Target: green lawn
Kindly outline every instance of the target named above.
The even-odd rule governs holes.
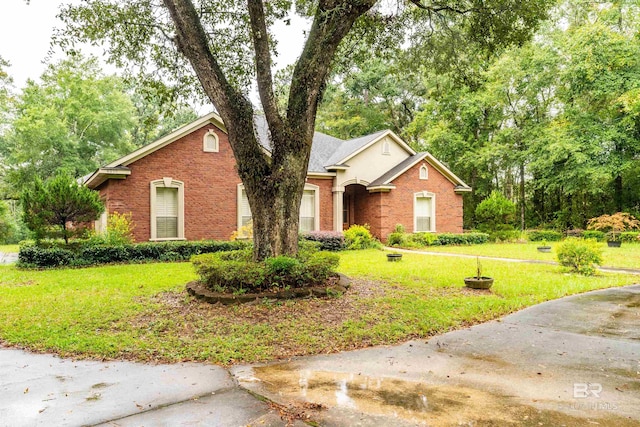
[[[631,284],[639,281],[637,276],[618,274],[600,274],[592,278],[561,273],[556,266],[483,261],[483,274],[493,276],[496,281],[491,291],[471,291],[463,287],[463,278],[475,273],[475,259],[405,254],[401,263],[388,263],[383,251],[369,250],[342,253],[340,270],[353,278],[352,288],[343,296],[280,302],[266,301],[248,305],[228,307],[203,303],[186,295],[183,284],[196,278],[190,263],[169,263],[109,266],[96,268],[41,271],[21,271],[12,266],[0,267],[0,341],[38,351],[55,352],[65,356],[149,360],[169,362],[197,360],[223,364],[261,361],[298,355],[324,353],[398,342],[411,338],[424,337],[495,318],[539,302],[589,290]]]
[[[552,247],[552,253],[546,253],[538,252],[536,248],[542,244],[538,242],[529,242],[527,243],[492,243],[477,245],[451,246],[432,246],[418,249],[422,251],[449,253],[496,257],[535,260],[556,261],[554,249],[560,242],[549,242],[548,245]],[[630,243],[623,243],[620,248],[609,248],[606,243],[600,243],[603,250],[603,266],[616,267],[636,268],[640,269],[640,244]]]
[[[0,245],[0,252],[5,253],[18,253],[19,249],[19,246],[17,245]]]

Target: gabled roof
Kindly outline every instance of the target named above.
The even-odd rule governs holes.
[[[407,158],[373,181],[366,187],[370,189],[377,188],[393,187],[392,181],[404,173],[412,167],[421,161],[424,160],[437,170],[451,182],[455,185],[455,192],[468,192],[472,189],[445,166],[436,159],[428,152],[419,152]]]
[[[356,155],[387,136],[391,138],[411,155],[415,154],[416,152],[394,133],[390,130],[383,130],[372,134],[349,140],[343,142],[327,160],[324,166],[343,165]]]
[[[389,130],[383,130],[372,134],[346,141],[318,132],[314,133],[308,168],[308,174],[329,175],[335,175],[335,170],[348,168],[346,162],[372,145],[386,137],[390,138],[408,153],[409,157],[374,181],[370,186],[391,186],[390,182],[419,161],[425,158],[451,181],[465,191],[470,191],[469,187],[444,166],[428,153],[417,153],[393,132]],[[220,116],[216,113],[212,112],[188,124],[181,127],[159,139],[138,149],[133,152],[102,167],[83,179],[84,183],[91,188],[95,188],[108,179],[123,179],[131,173],[128,165],[166,146],[188,134],[211,123],[226,133],[226,128]],[[264,116],[256,116],[255,121],[256,132],[259,142],[267,154],[271,153],[270,133]]]

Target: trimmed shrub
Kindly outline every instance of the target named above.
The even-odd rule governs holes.
[[[570,271],[579,273],[585,275],[590,275],[594,274],[596,270],[596,265],[602,264],[602,251],[599,243],[594,240],[587,240],[572,238],[568,238],[556,247],[556,254],[559,264],[570,269]]]
[[[19,266],[30,268],[46,268],[68,266],[86,266],[113,263],[127,263],[161,261],[184,261],[197,254],[235,250],[250,247],[249,243],[238,241],[204,241],[146,242],[134,244],[109,245],[103,244],[97,244],[91,240],[86,241],[71,241],[66,245],[60,241],[43,241],[38,244],[22,244],[19,253]]]
[[[605,233],[601,231],[593,230],[586,230],[582,233],[582,237],[585,239],[590,239],[602,242],[606,240],[606,233]]]
[[[301,236],[303,239],[320,243],[320,250],[327,251],[339,251],[345,249],[345,239],[343,233],[339,232],[331,231],[313,231],[315,232],[310,232]]]
[[[323,284],[334,274],[340,258],[336,253],[324,252],[317,252],[310,254],[305,254],[306,259],[283,256],[269,258],[260,264],[252,261],[249,251],[239,250],[199,255],[192,257],[192,262],[200,279],[210,289],[217,292],[248,293],[269,291],[275,288],[279,289],[298,288]]]
[[[497,191],[492,191],[490,195],[477,205],[475,212],[476,217],[479,223],[478,228],[483,232],[489,233],[492,239],[499,240],[509,240],[517,237],[513,225],[512,225],[515,218],[516,206],[501,193]]]
[[[421,233],[415,233],[410,235],[408,240],[417,246],[437,246],[441,244],[441,243],[436,234],[432,233],[427,233],[423,232]]]
[[[640,232],[622,232],[620,235],[620,239],[622,242],[635,243],[640,243]]]
[[[408,239],[406,234],[402,232],[392,232],[388,237],[387,244],[390,246],[405,246],[407,243]]]
[[[347,249],[356,249],[354,250],[373,248],[380,248],[380,243],[370,234],[369,226],[365,224],[366,225],[352,225],[349,229],[344,232],[344,238]]]
[[[531,230],[527,232],[528,240],[532,242],[541,241],[561,241],[563,237],[562,233],[554,230]]]
[[[584,236],[584,232],[586,232],[582,229],[571,229],[565,231],[565,236],[567,237],[584,238],[588,238]]]

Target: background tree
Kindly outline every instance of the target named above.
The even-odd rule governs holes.
[[[48,236],[54,237],[62,236],[67,244],[72,233],[68,227],[69,223],[79,224],[96,220],[105,209],[98,193],[80,184],[70,175],[60,173],[43,183],[40,179],[36,178],[32,185],[24,190],[21,198],[23,209],[23,219],[28,228],[33,232],[37,241]]]
[[[265,2],[258,0],[239,2],[207,0],[164,0],[161,4],[147,0],[134,0],[124,3],[113,0],[88,0],[83,5],[65,7],[61,14],[67,25],[65,32],[57,37],[58,44],[70,50],[76,41],[101,44],[107,41],[106,51],[116,63],[133,62],[139,73],[149,77],[153,73],[164,78],[173,88],[193,88],[196,77],[204,92],[223,119],[252,211],[254,226],[254,253],[256,260],[282,253],[293,254],[297,252],[299,210],[306,174],[318,105],[322,98],[331,66],[335,61],[349,63],[351,46],[362,46],[361,40],[376,41],[413,27],[413,23],[423,23],[425,37],[433,41],[455,25],[460,38],[494,47],[524,41],[546,12],[550,0],[538,0],[527,2],[496,0],[469,0],[433,3],[423,3],[419,0],[399,3],[397,8],[389,8],[375,0],[324,0],[295,2],[296,12],[313,20],[302,51],[294,67],[285,110],[280,111],[273,86],[272,56],[278,48],[270,29],[274,21],[286,19],[293,4],[287,1]],[[263,151],[254,128],[254,107],[247,96],[252,81],[256,82],[263,111],[270,131],[271,155],[267,156]],[[412,34],[408,39],[418,45],[424,40]]]
[[[133,107],[118,78],[103,75],[95,58],[86,59],[80,56],[73,56],[58,63],[50,65],[41,78],[41,82],[28,81],[17,102],[15,117],[11,124],[11,130],[2,149],[8,164],[7,178],[17,193],[26,184],[32,182],[37,177],[44,179],[54,175],[57,171],[64,170],[76,177],[89,173],[107,161],[131,151],[133,147],[129,132],[134,122]]]

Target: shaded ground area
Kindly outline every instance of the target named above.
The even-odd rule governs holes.
[[[640,426],[640,420],[640,285],[630,287],[593,292],[535,306],[497,321],[438,336],[429,341],[412,341],[396,347],[383,347],[334,355],[298,359],[292,362],[253,367],[238,367],[233,370],[242,385],[279,402],[308,401],[324,405],[327,409],[318,413],[321,425],[417,425],[446,426],[453,425],[498,426],[509,425],[582,426],[592,424],[611,426]]]

